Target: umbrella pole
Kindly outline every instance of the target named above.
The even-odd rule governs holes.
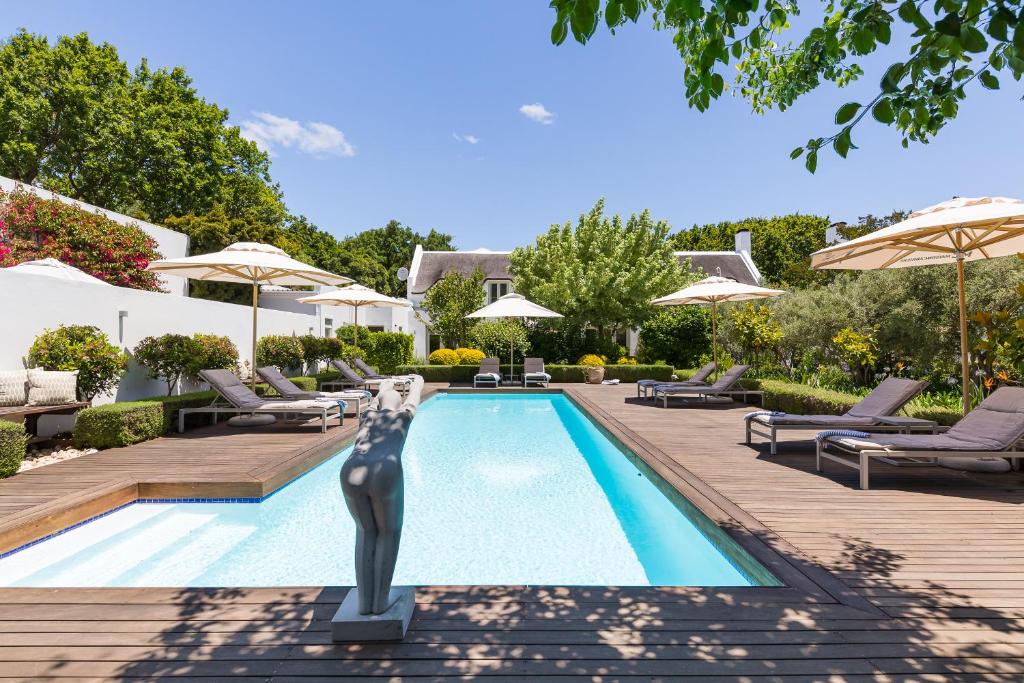
[[[354,313],[354,346],[358,349],[358,312],[359,304],[353,305]]]
[[[253,310],[252,321],[252,346],[251,386],[253,391],[255,391],[256,379],[256,360],[257,338],[257,322],[258,300],[258,282],[254,277],[252,288],[252,306]]]
[[[718,376],[717,353],[717,301],[712,301],[712,345],[714,369],[714,376],[716,380]]]
[[[968,327],[966,305],[965,276],[965,263],[963,253],[957,253],[957,280],[959,307],[960,339],[961,351],[961,372],[963,412],[965,416],[970,410],[970,375],[968,353]]]

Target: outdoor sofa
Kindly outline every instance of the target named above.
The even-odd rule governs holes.
[[[285,400],[329,400],[351,402],[355,403],[355,410],[357,418],[361,414],[364,404],[369,405],[371,395],[369,391],[354,389],[337,392],[311,391],[303,390],[282,374],[278,368],[271,366],[256,369],[257,374]]]
[[[1024,455],[1019,443],[1024,436],[1024,387],[1000,387],[948,430],[940,434],[890,434],[882,435],[850,430],[830,430],[820,433],[816,438],[816,469],[823,472],[823,460],[829,460],[859,470],[859,484],[861,489],[869,489],[869,470],[872,459],[891,460],[909,459],[916,460],[923,456],[933,458],[1009,458],[1012,466],[1019,468],[1019,461]]]
[[[269,414],[285,416],[298,415],[319,417],[321,421],[321,431],[326,432],[328,418],[337,417],[341,426],[344,419],[344,411],[339,401],[326,399],[289,401],[285,400],[267,400],[260,397],[242,383],[232,371],[220,369],[204,369],[199,372],[200,377],[219,394],[209,406],[178,409],[178,431],[183,433],[186,414],[205,413],[212,414],[215,424],[220,413],[239,414]]]
[[[711,362],[700,368],[689,380],[666,382],[661,380],[647,379],[642,379],[637,382],[637,398],[644,398],[653,397],[652,388],[661,385],[686,386],[708,386],[707,380],[715,370],[717,366],[716,362]]]
[[[347,362],[339,359],[331,360],[331,364],[341,375],[336,379],[322,383],[321,389],[329,389],[333,387],[364,389],[366,390],[379,389],[381,382],[390,380],[394,382],[394,388],[404,395],[407,391],[412,380],[408,377],[388,377],[372,378],[360,376]]]
[[[777,454],[777,433],[781,431],[810,430],[854,428],[869,432],[890,432],[935,431],[938,425],[933,421],[894,415],[925,388],[927,382],[903,378],[888,377],[843,415],[794,415],[778,412],[758,411],[745,416],[746,443],[750,445],[754,434],[770,440],[770,454]]]
[[[545,372],[544,362],[542,358],[524,358],[522,382],[524,387],[528,387],[532,384],[538,386],[546,386],[551,380],[551,375]]]
[[[660,397],[663,402],[663,407],[668,407],[668,398],[673,397],[684,397],[699,398],[705,401],[711,397],[722,397],[733,398],[739,395],[744,402],[752,395],[763,397],[763,391],[747,389],[739,385],[739,381],[749,369],[749,365],[735,365],[728,369],[715,383],[705,386],[682,386],[671,384],[664,384],[656,385],[653,389],[655,400]]]
[[[491,386],[495,388],[499,387],[501,382],[500,365],[500,359],[495,357],[488,357],[481,360],[479,370],[474,376],[473,383],[474,389],[483,386]]]

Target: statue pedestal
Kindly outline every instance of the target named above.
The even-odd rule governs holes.
[[[350,590],[331,621],[332,641],[339,642],[397,641],[403,639],[408,629],[415,606],[415,588],[411,586],[392,587],[389,596],[391,607],[382,614],[360,614],[358,610],[358,595],[356,587]]]

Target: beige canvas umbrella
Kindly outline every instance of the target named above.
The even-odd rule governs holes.
[[[963,408],[965,415],[970,409],[969,367],[965,280],[965,262],[1017,254],[1024,250],[1024,204],[1021,200],[1001,197],[957,198],[912,213],[908,219],[856,239],[828,247],[812,254],[812,267],[819,269],[842,269],[865,270],[909,267],[938,264],[956,264],[961,354],[961,375]]]
[[[769,298],[781,295],[786,291],[765,288],[741,283],[733,279],[720,276],[711,276],[671,294],[655,299],[651,303],[657,306],[666,306],[712,304],[712,347],[715,372],[717,377],[717,305],[721,302],[726,302]]]
[[[37,260],[28,261],[6,268],[5,271],[37,275],[41,275],[74,283],[92,284],[106,286],[113,286],[107,282],[82,271],[55,258],[45,258]]]
[[[323,292],[298,299],[299,303],[335,305],[348,305],[353,307],[354,313],[354,322],[355,346],[358,346],[358,311],[361,306],[393,308],[406,307],[412,305],[409,301],[388,296],[359,284],[354,284],[343,288]]]
[[[523,296],[514,292],[504,295],[492,303],[481,308],[466,316],[466,318],[518,318],[522,319],[537,318],[562,318],[562,315],[530,301]],[[514,362],[512,341],[510,338],[510,373],[514,375]]]
[[[238,242],[218,252],[175,259],[156,260],[150,263],[147,270],[201,280],[252,284],[252,383],[255,387],[258,296],[260,284],[292,286],[325,285],[337,285],[353,282],[350,278],[333,274],[289,257],[286,252],[274,246],[255,242]]]

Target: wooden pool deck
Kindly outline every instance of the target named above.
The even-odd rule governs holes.
[[[813,473],[813,453],[807,445],[784,445],[779,456],[742,444],[742,406],[660,408],[636,402],[634,386],[563,385],[569,396],[777,573],[787,585],[775,588],[705,589],[698,588],[428,587],[417,591],[417,611],[407,640],[399,645],[332,645],[328,622],[347,589],[337,587],[186,589],[0,589],[0,680],[153,680],[322,681],[339,679],[438,679],[555,677],[567,681],[678,679],[728,681],[1023,681],[1024,672],[1024,474],[968,475],[939,468],[878,466],[872,473],[872,491],[858,491],[853,470],[830,468],[825,477]],[[0,482],[0,533],[31,521],[36,532],[71,518],[61,507],[98,488],[127,481],[125,496],[218,496],[225,481],[244,491],[269,491],[338,449],[352,434],[355,420],[322,436],[315,428],[264,429],[248,432],[206,429],[45,467]]]

